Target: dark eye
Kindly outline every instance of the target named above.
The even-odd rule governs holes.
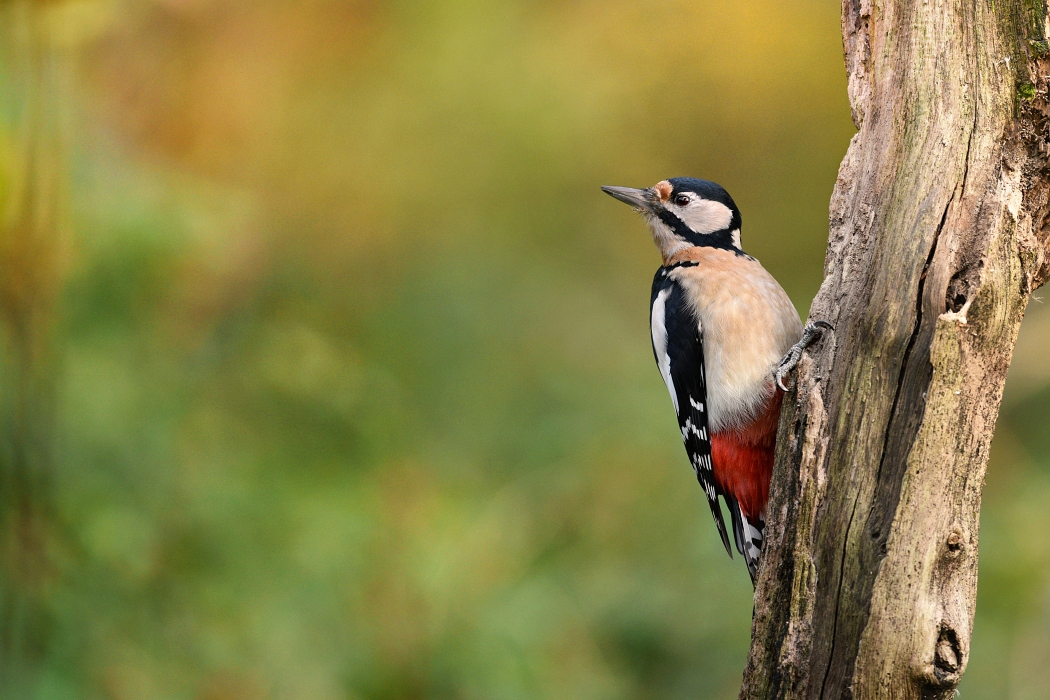
[[[676,206],[683,207],[689,204],[690,200],[688,196],[681,194],[674,197],[673,201]]]

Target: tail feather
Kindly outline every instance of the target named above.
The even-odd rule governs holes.
[[[730,512],[735,543],[737,551],[743,554],[745,541],[742,514],[739,504],[733,497],[726,495],[723,497],[726,499],[728,508]]]
[[[753,522],[744,515],[736,501],[732,499],[729,504],[737,550],[743,555],[753,586],[756,581],[760,557],[763,543],[765,523],[763,517],[755,518]]]
[[[719,535],[728,555],[733,559],[732,549],[729,540],[720,505],[716,497],[709,502]],[[734,529],[736,528],[734,519]],[[733,512],[731,507],[731,513]]]

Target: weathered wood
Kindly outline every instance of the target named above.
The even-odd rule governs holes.
[[[740,698],[950,698],[967,664],[976,590],[978,514],[989,447],[1011,355],[1028,297],[1050,274],[1048,79],[1046,1],[844,0],[842,22],[851,105],[858,131],[841,166],[831,203],[831,227],[824,282],[811,308],[811,320],[829,320],[837,331],[811,350],[799,368],[798,391],[784,399],[762,569],[758,580],[752,646]]]

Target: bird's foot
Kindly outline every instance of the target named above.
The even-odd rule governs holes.
[[[835,330],[830,324],[824,321],[817,321],[806,326],[800,341],[793,345],[773,370],[773,375],[776,385],[785,392],[789,390],[783,381],[798,364],[804,350],[823,334],[825,330]]]

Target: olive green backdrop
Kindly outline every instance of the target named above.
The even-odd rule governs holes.
[[[45,634],[39,698],[132,700],[731,699],[738,689],[749,637],[752,592],[743,562],[726,558],[683,452],[669,399],[653,363],[648,332],[649,287],[659,258],[640,219],[597,189],[602,184],[642,186],[679,174],[713,179],[728,188],[744,212],[743,244],[783,283],[804,316],[821,279],[829,197],[851,134],[836,2],[633,0],[153,0],[83,0],[42,4],[63,78],[66,245],[55,339],[56,396]],[[1050,312],[1035,301],[1022,334],[994,446],[982,518],[980,588],[971,664],[961,690],[962,700],[1050,698]],[[0,126],[0,161],[12,161],[19,91],[9,69],[3,83],[9,114]]]

